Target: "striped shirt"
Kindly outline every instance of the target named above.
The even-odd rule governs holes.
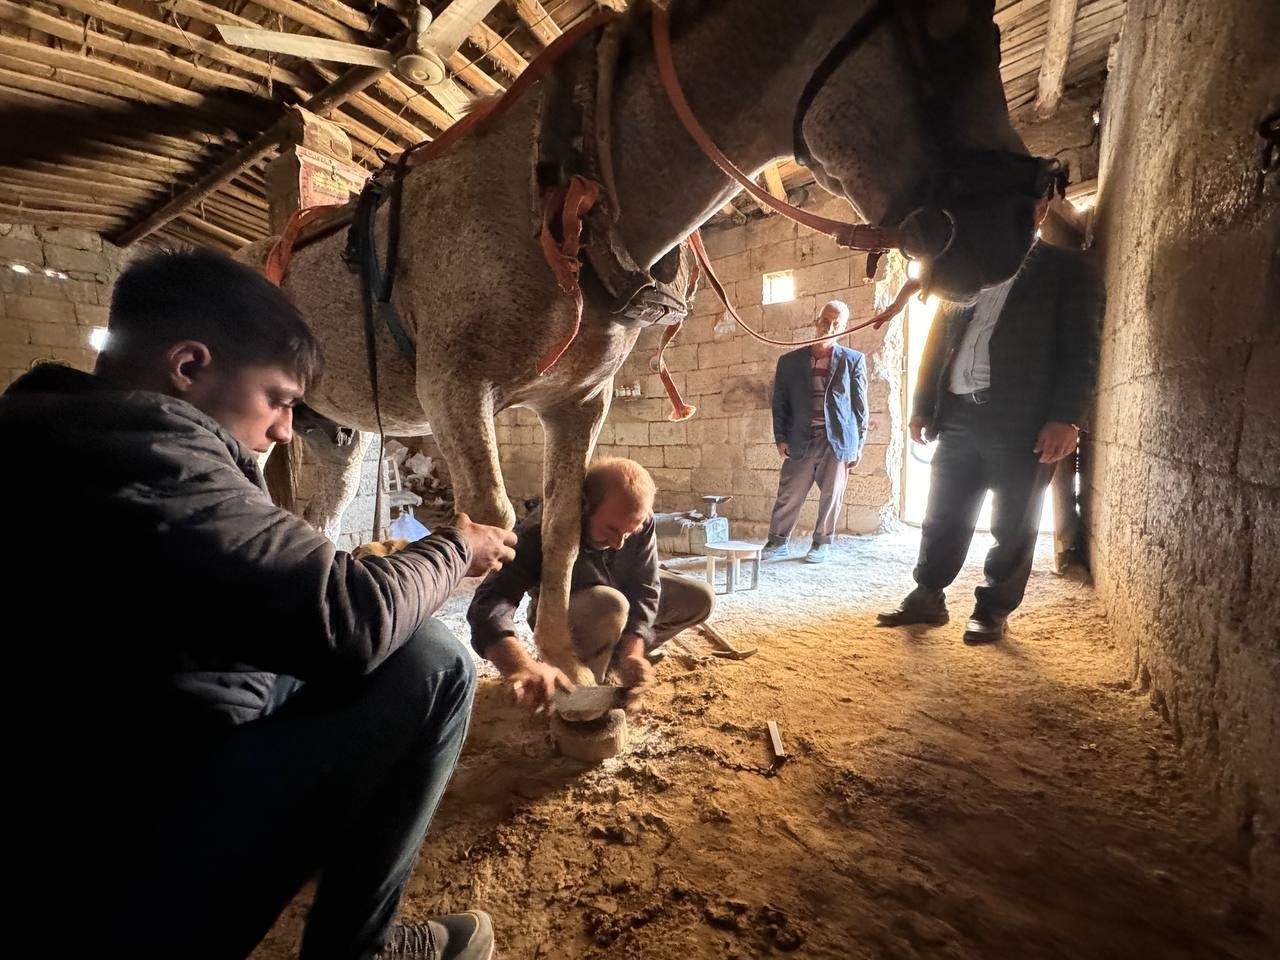
[[[830,365],[832,353],[824,357],[812,359],[812,394],[813,402],[811,416],[811,425],[825,424],[825,399],[830,379]]]

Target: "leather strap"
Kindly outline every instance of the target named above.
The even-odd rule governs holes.
[[[569,335],[555,345],[537,364],[536,373],[541,376],[556,362],[575,339],[580,327],[583,308],[583,296],[580,284],[581,262],[579,258],[583,226],[583,218],[599,199],[602,188],[600,184],[575,174],[566,187],[554,191],[544,204],[544,218],[540,238],[541,249],[561,290],[573,298],[575,305],[575,319]],[[556,241],[555,230],[558,221],[560,240]]]
[[[823,217],[796,207],[775,197],[757,185],[722,152],[698,121],[687,101],[679,81],[672,54],[669,15],[664,8],[654,4],[651,15],[653,40],[659,76],[675,113],[687,131],[710,160],[759,202],[797,223],[830,236],[840,245],[850,249],[880,251],[901,247],[898,231],[868,224],[855,224]]]

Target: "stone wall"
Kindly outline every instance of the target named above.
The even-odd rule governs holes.
[[[1109,298],[1094,431],[1086,446],[1085,503],[1096,586],[1133,658],[1134,674],[1167,719],[1190,761],[1216,793],[1224,835],[1248,869],[1273,931],[1280,932],[1280,388],[1280,176],[1260,179],[1258,121],[1280,106],[1280,67],[1273,41],[1280,33],[1280,6],[1272,0],[1130,0],[1103,111],[1103,150],[1096,238],[1103,257]]]
[[[59,360],[85,370],[92,369],[95,354],[88,341],[93,327],[106,327],[111,287],[126,258],[123,251],[103,241],[96,233],[76,228],[56,228],[0,223],[0,390],[40,360]]]
[[[775,362],[785,348],[759,343],[741,329],[715,333],[724,308],[703,283],[688,321],[665,355],[674,381],[698,413],[682,424],[666,420],[671,410],[658,377],[647,370],[661,330],[646,330],[616,378],[617,387],[640,385],[640,398],[616,397],[598,443],[597,454],[632,457],[650,469],[660,490],[658,510],[677,511],[701,506],[701,494],[729,494],[735,498],[720,509],[732,520],[731,535],[761,537],[766,533],[781,462],[773,440],[770,403]],[[709,232],[704,237],[716,270],[744,321],[773,339],[794,340],[813,335],[813,320],[828,299],[842,299],[850,306],[852,325],[873,316],[877,297],[890,285],[863,280],[865,258],[841,249],[831,241],[775,216]],[[897,512],[902,454],[902,334],[898,320],[879,331],[865,330],[849,335],[844,342],[867,355],[871,414],[870,434],[863,458],[850,480],[837,530],[844,533],[874,533],[892,523]],[[538,495],[542,486],[542,431],[532,412],[512,409],[498,416],[498,432],[504,474],[513,500]],[[793,270],[795,300],[762,306],[763,274]],[[848,215],[848,206],[826,198],[809,207],[832,216]],[[811,531],[817,508],[816,489],[802,512],[799,532]]]

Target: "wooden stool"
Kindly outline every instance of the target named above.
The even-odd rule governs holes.
[[[762,544],[743,541],[728,540],[705,543],[707,562],[706,577],[714,592],[730,594],[739,589],[749,590],[758,588]],[[725,589],[721,591],[716,590],[716,576],[717,558],[726,561],[725,572]],[[741,583],[741,564],[745,560],[750,566],[750,586]]]

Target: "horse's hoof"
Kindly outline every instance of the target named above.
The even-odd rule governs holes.
[[[584,722],[570,722],[555,714],[551,719],[551,732],[553,741],[559,753],[563,756],[583,762],[593,764],[618,755],[626,748],[628,740],[628,726],[625,712],[620,709],[614,709],[597,719]]]

